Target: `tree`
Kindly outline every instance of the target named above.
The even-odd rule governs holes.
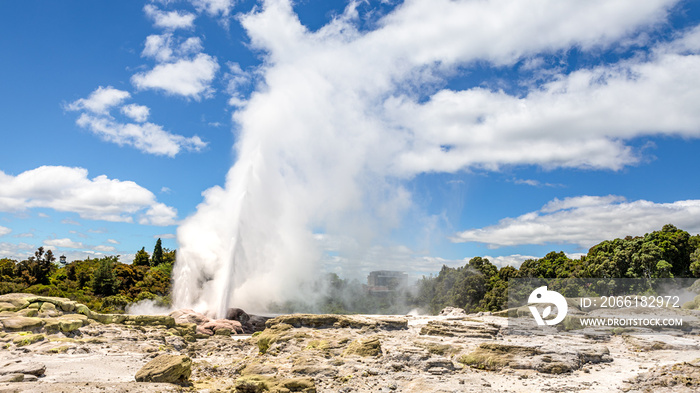
[[[162,243],[160,238],[158,238],[153,252],[151,262],[151,266],[157,266],[163,263],[163,254]]]
[[[0,261],[0,277],[3,281],[12,279],[15,275],[16,261],[8,258],[2,258]]]
[[[132,263],[135,266],[149,266],[150,264],[150,258],[149,254],[145,251],[145,247],[141,247],[143,248],[137,252]]]
[[[38,283],[47,285],[49,282],[49,277],[54,267],[53,263],[55,260],[52,250],[47,250],[42,259],[38,250],[35,254],[37,256],[35,276]],[[40,249],[43,253],[43,247],[39,247],[39,251]]]
[[[91,284],[94,293],[100,295],[109,296],[114,294],[116,289],[117,283],[116,277],[114,270],[115,257],[104,257],[101,261],[93,276]]]
[[[693,274],[696,278],[700,276],[700,247],[699,247],[695,249],[695,250],[690,256],[690,269]]]
[[[174,264],[176,259],[176,250],[171,250],[167,248],[163,248],[163,263],[168,264]]]

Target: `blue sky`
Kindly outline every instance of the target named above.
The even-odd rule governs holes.
[[[169,249],[196,242],[189,233],[216,234],[217,242],[200,241],[183,254],[192,260],[210,251],[225,261],[234,226],[248,248],[266,249],[269,231],[300,233],[299,237],[270,236],[301,241],[310,233],[320,254],[298,253],[289,258],[318,258],[325,270],[360,277],[372,269],[401,269],[417,274],[437,272],[443,263],[455,266],[474,256],[488,256],[499,265],[511,264],[555,250],[577,255],[603,239],[644,234],[670,222],[695,234],[700,232],[700,184],[694,170],[700,163],[700,4],[692,1],[483,1],[250,1],[217,0],[5,2],[0,13],[0,97],[2,141],[0,164],[0,257],[25,258],[41,244],[72,259],[118,253],[127,262],[141,246],[151,251],[158,236]],[[230,168],[250,162],[253,181]],[[249,188],[254,202],[238,203],[237,194]],[[212,186],[221,196],[202,197]],[[265,170],[253,162],[259,153]]]

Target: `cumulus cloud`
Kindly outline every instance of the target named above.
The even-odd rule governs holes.
[[[141,123],[145,122],[148,118],[151,109],[146,106],[135,104],[130,104],[122,107],[121,112],[128,117],[137,122]]]
[[[4,236],[12,232],[12,229],[2,226],[0,226],[0,236]]]
[[[115,247],[111,246],[102,245],[98,245],[98,246],[93,247],[93,250],[103,252],[113,252],[117,249]]]
[[[147,224],[163,226],[172,225],[176,224],[177,212],[175,208],[166,205],[162,203],[157,203],[152,205],[151,205],[144,215],[139,221],[140,224]]]
[[[149,35],[146,39],[141,56],[154,58],[157,62],[165,62],[170,61],[201,52],[203,49],[202,40],[198,37],[190,37],[184,40],[173,36],[174,35],[170,33],[158,35]]]
[[[68,238],[62,238],[58,239],[48,239],[44,241],[44,245],[48,247],[56,247],[65,248],[80,249],[85,247],[83,243],[74,241]]]
[[[207,98],[212,95],[214,91],[211,84],[219,68],[219,66],[215,58],[206,54],[200,53],[192,59],[181,59],[173,63],[159,64],[151,70],[147,72],[134,74],[131,79],[132,83],[140,90],[150,89],[161,90],[169,94],[179,95],[199,101],[202,98]]]
[[[171,225],[176,215],[175,209],[158,202],[154,194],[134,182],[110,179],[103,175],[89,179],[87,169],[58,166],[43,166],[12,176],[0,171],[0,211],[11,212],[21,211],[31,208],[49,208],[59,211],[77,213],[80,217],[85,219],[121,222],[133,222],[135,217],[139,218],[139,223],[153,225]]]
[[[151,3],[144,6],[144,11],[148,17],[152,19],[156,27],[172,30],[180,28],[188,29],[193,27],[196,15],[187,12],[179,11],[170,11],[166,12],[159,9]]]
[[[443,90],[432,96],[428,102],[422,104],[402,96],[387,104],[395,119],[395,123],[413,130],[412,150],[402,153],[399,159],[399,168],[410,173],[429,171],[455,171],[461,168],[477,166],[497,169],[502,165],[532,164],[547,167],[582,167],[619,170],[624,166],[638,162],[639,156],[624,141],[643,135],[662,134],[697,138],[700,134],[700,112],[692,110],[693,103],[700,100],[700,82],[693,71],[700,67],[700,56],[693,54],[683,55],[665,52],[645,61],[636,59],[612,65],[583,70],[564,75],[521,98],[503,92],[476,88],[464,91]]]
[[[35,249],[34,245],[22,242],[17,244],[15,243],[4,242],[0,242],[0,255],[13,259],[20,260],[34,255],[34,251]]]
[[[83,113],[77,120],[78,125],[88,129],[106,141],[115,143],[121,146],[125,145],[134,147],[143,152],[158,155],[173,157],[183,150],[190,151],[199,151],[208,145],[197,136],[186,137],[165,131],[162,126],[148,122],[140,124],[128,123],[124,124],[105,117],[98,117]]]
[[[74,111],[82,110],[86,110],[95,114],[106,115],[112,107],[117,106],[130,97],[130,93],[116,89],[111,86],[104,87],[100,86],[86,98],[81,98],[67,105],[67,109]]]
[[[669,203],[656,203],[644,200],[627,201],[622,196],[583,196],[567,198],[562,200],[556,199],[546,204],[542,209],[513,218],[504,218],[496,225],[459,232],[452,237],[453,242],[474,242],[485,243],[491,248],[529,244],[566,243],[588,248],[604,240],[633,235],[639,235],[661,229],[665,224],[671,223],[693,233],[700,233],[700,200],[688,200]]]
[[[110,108],[120,104],[129,97],[129,93],[111,88],[98,87],[87,99],[80,99],[67,106],[69,110],[83,111],[76,122],[80,126],[89,130],[104,140],[121,145],[132,146],[146,153],[173,157],[183,150],[190,151],[200,151],[207,144],[197,136],[186,137],[165,131],[162,126],[155,124],[146,121],[150,112],[148,107],[135,104],[131,104],[121,107],[121,113],[138,123],[121,123],[114,119],[109,112]]]
[[[107,242],[111,244],[120,244],[120,242],[116,240],[112,239],[107,239]]]

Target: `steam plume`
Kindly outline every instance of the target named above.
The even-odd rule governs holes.
[[[356,2],[351,2],[345,13],[314,33],[301,24],[288,0],[267,0],[262,7],[240,18],[254,48],[266,53],[260,85],[233,117],[241,132],[236,145],[237,161],[228,173],[225,186],[208,189],[196,212],[178,230],[179,253],[174,273],[174,302],[177,307],[189,306],[223,315],[229,305],[260,310],[270,301],[309,298],[304,282],[317,274],[322,253],[313,237],[314,231],[347,236],[368,245],[375,234],[398,224],[402,214],[411,204],[410,195],[400,183],[423,171],[454,171],[472,165],[494,167],[501,163],[537,163],[538,157],[484,154],[482,150],[491,141],[490,132],[512,133],[514,128],[485,118],[505,94],[476,89],[462,96],[447,90],[430,98],[460,112],[443,117],[421,101],[439,88],[458,66],[481,60],[498,65],[511,65],[530,54],[578,45],[584,48],[604,45],[629,33],[641,24],[660,20],[673,1],[624,1],[612,8],[600,1],[561,4],[558,0],[479,2],[439,0],[407,1],[379,21],[373,31],[360,31]],[[558,165],[580,165],[583,160],[618,154],[623,160],[627,151],[617,138],[605,135],[570,157],[559,157]],[[581,134],[561,136],[555,133],[537,142],[554,152],[557,145],[572,145]],[[422,121],[434,115],[452,121],[433,125]],[[490,106],[480,108],[474,96],[481,96]],[[422,119],[419,126],[411,123],[413,116]],[[542,133],[542,127],[524,131]]]

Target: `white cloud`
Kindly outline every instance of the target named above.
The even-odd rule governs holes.
[[[673,224],[692,233],[700,233],[700,200],[688,200],[669,203],[656,203],[644,200],[628,202],[620,196],[582,196],[551,201],[538,211],[528,213],[515,218],[504,218],[496,225],[459,232],[451,240],[455,242],[474,242],[485,243],[491,248],[529,244],[563,243],[574,244],[587,248],[607,239],[611,239],[630,235],[635,236],[661,229],[666,224]]]
[[[12,232],[12,229],[2,226],[0,226],[0,236],[4,236],[7,235]]]
[[[62,224],[73,225],[80,226],[81,224],[75,220],[69,219],[65,218],[67,219],[62,219],[61,222]]]
[[[179,95],[197,100],[211,96],[214,91],[211,84],[219,68],[216,59],[206,54],[200,53],[192,59],[181,59],[173,63],[159,64],[148,72],[135,74],[131,79],[132,83],[140,90],[149,89],[161,90],[169,94]]]
[[[519,268],[521,264],[525,261],[529,259],[538,259],[539,257],[517,254],[512,255],[491,257],[487,255],[482,257],[490,260],[489,261],[499,268],[507,266],[512,266],[516,268]]]
[[[141,123],[145,122],[147,120],[150,113],[150,109],[146,106],[135,104],[130,104],[122,107],[121,110],[122,113],[130,118],[135,121]]]
[[[176,53],[180,56],[184,56],[201,52],[203,49],[203,45],[200,37],[190,37],[185,40],[178,45]]]
[[[44,245],[48,247],[54,247],[67,248],[80,249],[86,247],[80,242],[75,242],[68,238],[62,238],[58,239],[48,239],[44,241]]]
[[[34,255],[34,251],[35,249],[34,245],[26,243],[20,243],[18,244],[6,242],[0,242],[0,256],[18,260],[24,259]]]
[[[119,105],[125,100],[130,97],[130,93],[116,89],[111,86],[104,87],[100,86],[90,94],[88,98],[81,98],[67,105],[67,109],[74,111],[82,110],[86,110],[96,114],[107,115],[112,107]]]
[[[173,191],[168,187],[163,186],[160,191],[162,193],[169,194]]]
[[[164,34],[160,35],[149,35],[146,39],[142,53],[142,56],[155,58],[156,60],[161,62],[170,60],[173,54],[173,52],[170,41],[172,36],[171,34]]]
[[[93,246],[93,250],[103,252],[113,252],[117,249],[116,248],[112,246],[99,245],[94,247]]]
[[[148,17],[152,19],[156,27],[172,30],[180,28],[188,29],[193,28],[196,15],[187,12],[177,11],[170,11],[166,12],[162,11],[152,4],[148,4],[144,6],[144,11]]]
[[[465,167],[478,166],[494,169],[507,164],[533,164],[545,167],[584,167],[616,170],[639,161],[639,156],[624,141],[643,135],[679,135],[696,138],[700,136],[700,113],[693,109],[693,103],[700,101],[700,83],[694,70],[700,68],[700,56],[665,53],[648,60],[634,60],[558,76],[555,80],[521,98],[498,92],[477,88],[459,92],[445,90],[433,95],[427,103],[420,104],[404,97],[387,103],[387,109],[394,113],[395,124],[415,130],[411,142],[414,149],[401,153],[398,166],[409,173],[428,171],[455,171]]]
[[[206,12],[210,16],[214,17],[219,16],[224,17],[228,17],[235,3],[235,0],[189,0],[194,5],[198,12]]]
[[[59,211],[78,213],[80,218],[121,222],[133,222],[135,216],[139,217],[142,224],[161,225],[174,219],[176,213],[175,209],[158,202],[153,193],[133,182],[109,179],[104,174],[89,180],[87,169],[58,166],[43,166],[24,172],[16,176],[8,175],[0,170],[0,211],[21,211],[32,208],[49,208]]]
[[[160,202],[155,204],[151,205],[139,221],[140,224],[146,224],[162,226],[174,225],[177,224],[176,218],[177,216],[177,210]]]
[[[148,107],[135,104],[126,105],[121,108],[122,113],[140,124],[116,122],[109,112],[110,108],[120,104],[123,100],[129,97],[129,93],[110,88],[99,87],[86,99],[80,99],[69,105],[68,110],[83,110],[76,122],[79,126],[86,128],[106,141],[115,143],[121,146],[125,145],[134,147],[144,152],[159,155],[176,156],[181,150],[194,151],[199,151],[207,145],[198,136],[186,137],[165,131],[162,126],[155,124],[146,121],[150,112]]]
[[[238,63],[230,62],[227,65],[230,71],[225,74],[224,79],[227,80],[227,86],[226,91],[231,96],[228,102],[229,105],[241,107],[245,105],[246,101],[243,97],[243,95],[240,91],[243,86],[250,84],[251,80],[251,76],[248,72],[243,71]]]
[[[537,180],[531,179],[512,179],[511,181],[515,184],[527,185],[535,187],[563,187],[563,184],[543,183]]]
[[[128,124],[119,123],[107,117],[98,117],[83,113],[77,120],[78,125],[88,129],[106,141],[115,143],[121,146],[125,145],[132,146],[143,152],[158,155],[173,157],[183,150],[190,151],[199,151],[208,144],[201,140],[198,136],[186,137],[165,131],[162,126],[148,122],[140,124],[126,123]]]
[[[175,37],[170,33],[158,35],[149,35],[146,39],[142,56],[154,58],[157,62],[166,62],[171,61],[201,52],[203,49],[202,40],[198,37],[191,37],[184,40]]]
[[[155,239],[159,238],[164,239],[174,239],[175,237],[175,235],[170,233],[166,234],[164,234],[154,235],[153,238]]]
[[[111,244],[118,244],[116,245],[120,244],[120,242],[116,240],[112,239],[107,239],[107,242]]]

